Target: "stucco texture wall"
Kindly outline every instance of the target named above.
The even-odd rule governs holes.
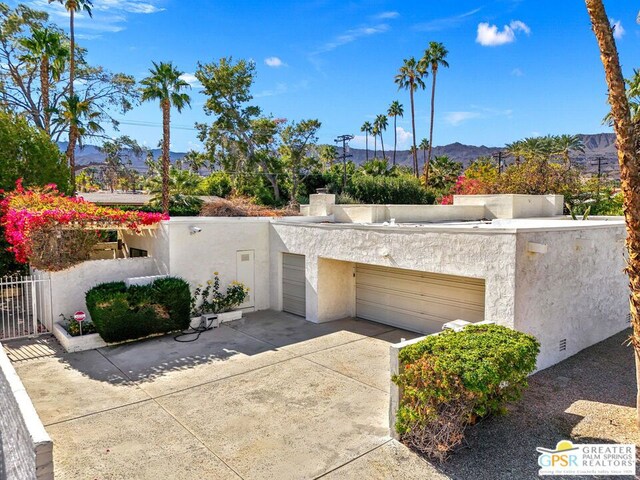
[[[624,271],[624,225],[601,228],[594,227],[572,230],[561,230],[542,232],[520,232],[517,237],[517,259],[515,328],[536,336],[542,345],[538,363],[539,370],[548,367],[628,327],[628,282]],[[547,245],[547,252],[543,254],[528,252],[529,242]],[[560,352],[560,342],[566,338],[566,350]]]
[[[53,444],[44,428],[23,385],[0,344],[0,480],[53,480],[54,476],[53,455]]]
[[[246,218],[217,218],[195,217],[196,218],[172,219],[169,228],[170,257],[169,262],[171,275],[181,277],[196,286],[212,278],[214,271],[218,272],[223,286],[237,279],[237,251],[254,250],[254,298],[256,311],[270,308],[269,287],[270,280],[269,263],[269,219],[263,218],[250,219]],[[190,231],[191,226],[196,226],[202,230],[196,234]]]
[[[154,258],[135,258],[87,261],[68,269],[57,272],[49,272],[51,293],[51,308],[54,322],[60,321],[59,314],[71,315],[76,311],[81,310],[86,311],[88,319],[90,316],[86,306],[85,297],[86,292],[98,284],[117,281],[124,281],[126,278],[155,275],[159,273]]]
[[[380,229],[325,225],[289,225],[277,222],[272,224],[271,237],[271,303],[276,309],[281,303],[282,294],[281,275],[282,252],[306,255],[307,293],[307,319],[318,323],[352,315],[354,308],[344,296],[355,296],[352,290],[337,288],[332,289],[333,298],[318,297],[327,286],[344,284],[350,265],[361,263],[485,279],[486,285],[485,308],[485,319],[513,327],[515,283],[515,260],[516,242],[514,233],[505,232],[485,234],[481,233],[453,233],[385,228]],[[322,262],[322,258],[346,262],[346,267],[335,271]],[[322,304],[333,301],[343,307],[343,311]]]

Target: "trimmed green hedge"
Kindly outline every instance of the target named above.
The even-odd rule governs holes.
[[[126,287],[123,281],[102,284],[95,287],[86,293],[86,303],[93,322],[98,332],[105,341],[110,343],[140,338],[155,334],[183,330],[189,327],[190,297],[190,290],[187,282],[178,278],[166,278],[157,280],[150,285]]]
[[[362,203],[369,204],[433,204],[435,200],[435,195],[430,191],[422,187],[419,180],[411,175],[404,174],[399,176],[380,176],[354,175],[351,180],[351,184],[347,186],[347,192]]]

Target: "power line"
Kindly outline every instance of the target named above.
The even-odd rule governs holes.
[[[343,148],[342,154],[343,168],[343,190],[346,189],[347,179],[347,174],[346,159],[354,156],[351,154],[347,154],[348,142],[354,138],[354,135],[348,134],[344,135],[339,135],[334,141],[337,143],[342,142]]]

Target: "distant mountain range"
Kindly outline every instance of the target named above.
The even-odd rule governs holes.
[[[618,170],[617,155],[615,144],[615,135],[611,133],[592,134],[580,135],[585,145],[585,153],[572,156],[574,164],[580,165],[588,172],[596,172],[598,167],[598,158],[600,158],[602,172],[617,174]],[[465,167],[474,160],[482,156],[491,156],[505,149],[501,147],[494,147],[467,145],[456,142],[448,145],[434,147],[433,155],[446,155],[451,159],[462,163]],[[101,165],[105,157],[95,145],[85,145],[84,149],[77,149],[76,160],[78,166]],[[350,160],[358,164],[364,163],[366,158],[366,149],[349,148]],[[401,165],[411,165],[412,161],[409,149],[396,152],[396,162]],[[144,163],[145,157],[132,159],[134,168],[141,170],[146,170]],[[186,153],[178,152],[171,152],[171,161],[174,163],[184,157]],[[154,158],[159,158],[161,153],[160,149],[153,149]],[[392,149],[387,148],[385,152],[390,160],[393,153]],[[58,143],[62,151],[66,150],[67,143]],[[512,163],[514,159],[508,157],[504,160],[508,164]],[[420,164],[422,164],[422,151],[418,153]],[[369,149],[369,158],[373,158],[373,149]],[[341,146],[338,150],[341,157],[342,153]]]

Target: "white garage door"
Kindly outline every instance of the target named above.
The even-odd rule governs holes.
[[[305,257],[301,255],[287,254],[283,254],[283,310],[290,313],[304,317],[306,314],[306,304]]]
[[[461,319],[473,322],[484,320],[484,309],[485,287],[484,280],[471,278],[365,265],[356,265],[356,311],[358,317],[395,326],[420,333],[433,333],[441,330],[443,324],[452,320]]]

